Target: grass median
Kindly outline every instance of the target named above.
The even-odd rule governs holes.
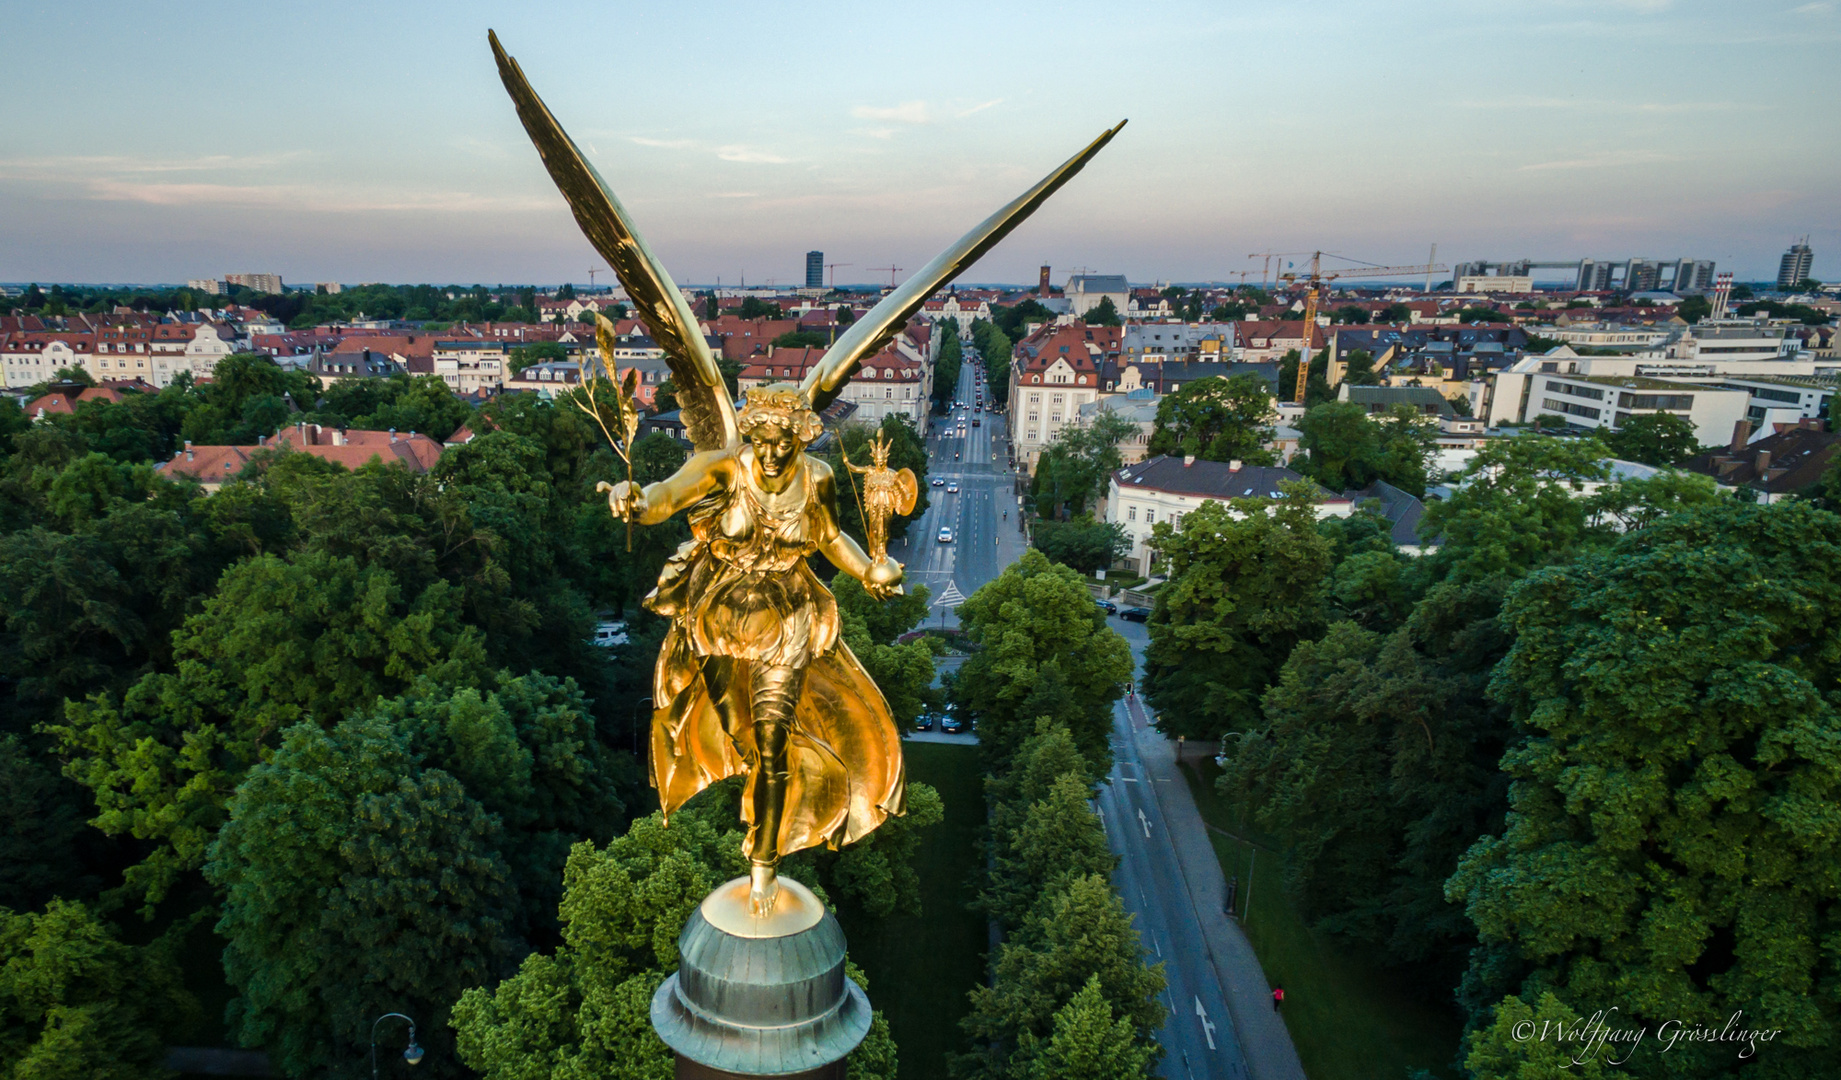
[[[1257,954],[1269,984],[1285,986],[1284,1019],[1309,1080],[1402,1080],[1414,1069],[1426,1069],[1439,1076],[1451,1076],[1462,1025],[1453,1006],[1427,999],[1426,990],[1365,959],[1359,950],[1314,932],[1283,891],[1284,860],[1270,839],[1240,822],[1213,785],[1221,770],[1209,758],[1186,760],[1182,767],[1205,823],[1224,875],[1237,876],[1243,929]]]
[[[985,819],[982,769],[976,746],[904,741],[908,778],[936,787],[944,803],[944,820],[921,841],[914,863],[921,880],[923,913],[918,917],[898,914],[879,920],[864,918],[847,909],[838,913],[846,933],[850,956],[868,975],[871,1003],[886,1014],[899,1050],[900,1077],[917,1079],[945,1077],[947,1055],[964,1048],[957,1024],[968,1008],[967,993],[984,979],[988,919],[970,909],[978,866],[977,831]]]

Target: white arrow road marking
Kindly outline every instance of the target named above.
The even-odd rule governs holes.
[[[1196,1015],[1200,1018],[1209,1050],[1215,1050],[1215,1043],[1213,1037],[1215,1026],[1208,1019],[1205,1010],[1197,995],[1195,999],[1195,1007]]]
[[[1150,838],[1150,831],[1147,818],[1141,808],[1137,812],[1146,838]]]

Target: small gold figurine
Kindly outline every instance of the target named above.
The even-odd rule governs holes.
[[[697,451],[675,475],[640,489],[630,481],[605,487],[613,515],[648,526],[687,510],[692,536],[667,563],[646,605],[671,621],[656,667],[650,773],[666,818],[706,786],[733,775],[747,776],[742,808],[750,872],[749,915],[761,921],[773,914],[779,858],[821,844],[833,849],[861,838],[904,809],[905,781],[899,738],[883,695],[842,640],[836,602],[806,562],[817,551],[880,598],[900,591],[903,569],[886,555],[886,521],[893,511],[911,512],[917,492],[912,472],[886,469],[886,446],[863,474],[872,493],[864,515],[873,552],[866,552],[838,527],[836,481],[829,466],[804,450],[823,431],[821,416],[862,362],[887,345],[929,297],[977,260],[1086,164],[1124,125],[1113,128],[950,247],[843,333],[801,383],[750,387],[739,415],[690,304],[633,228],[623,207],[542,102],[493,34],[489,35],[502,79],[534,144],[588,240],[613,268],[649,333],[666,353],[686,432]]]
[[[919,489],[917,478],[911,469],[904,468],[898,472],[887,467],[891,443],[879,430],[869,443],[873,463],[868,466],[859,466],[849,461],[847,452],[843,459],[848,470],[863,477],[861,497],[865,532],[871,559],[879,561],[887,555],[887,523],[890,516],[911,514],[917,502]]]

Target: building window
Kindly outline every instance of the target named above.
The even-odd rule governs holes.
[[[1062,413],[1056,412],[1051,414],[1051,422],[1058,423],[1062,421]]]
[[[1135,507],[1129,507],[1127,511],[1127,517],[1128,521],[1136,522],[1137,518],[1137,512]]]
[[[1647,409],[1688,411],[1693,408],[1693,395],[1643,394],[1619,393],[1617,405],[1625,409]]]
[[[1594,421],[1600,420],[1602,410],[1579,404],[1546,397],[1543,401],[1543,407],[1556,412],[1588,418]]]
[[[1549,381],[1546,385],[1549,392],[1556,392],[1595,401],[1604,401],[1604,391],[1596,388],[1584,387]]]
[[[1147,507],[1146,512],[1145,520],[1147,524],[1155,523],[1155,510]]]

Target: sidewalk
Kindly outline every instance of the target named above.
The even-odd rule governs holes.
[[[1270,988],[1254,951],[1237,922],[1224,915],[1225,881],[1187,781],[1175,764],[1175,745],[1150,726],[1139,729],[1134,723],[1138,753],[1152,779],[1168,782],[1150,784],[1158,799],[1184,871],[1192,901],[1201,918],[1201,930],[1217,962],[1217,973],[1231,1012],[1235,1030],[1253,1080],[1307,1080],[1283,1018],[1272,1010]],[[1140,700],[1129,703],[1135,718],[1147,719]]]

